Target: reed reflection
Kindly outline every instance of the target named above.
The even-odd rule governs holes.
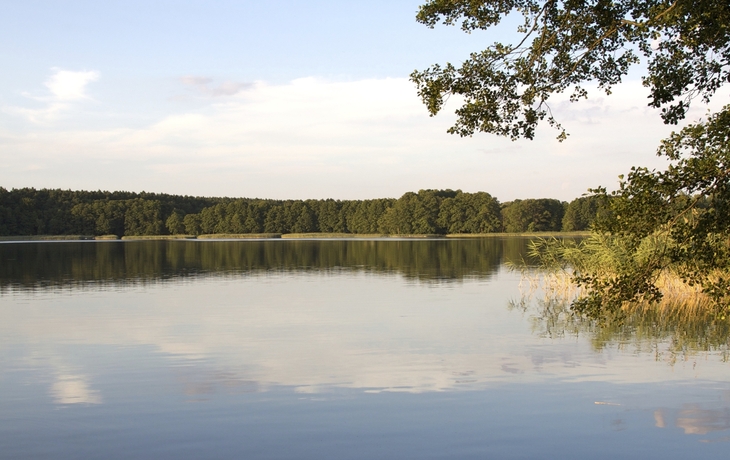
[[[687,360],[699,353],[716,353],[722,361],[730,361],[730,319],[719,317],[712,311],[694,303],[670,303],[626,305],[620,312],[604,315],[599,318],[591,318],[574,313],[571,309],[571,301],[575,294],[570,288],[559,282],[549,286],[536,284],[533,277],[533,285],[528,288],[519,301],[510,303],[510,308],[520,310],[530,315],[533,333],[542,337],[553,338],[587,336],[596,352],[613,347],[632,350],[636,352],[653,354],[657,359],[673,364],[680,360]]]

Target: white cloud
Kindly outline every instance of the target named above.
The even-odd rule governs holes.
[[[195,90],[200,94],[207,96],[217,97],[222,96],[232,96],[245,89],[252,87],[252,83],[246,83],[230,81],[225,81],[215,86],[211,86],[213,79],[208,77],[192,76],[185,76],[180,78],[180,81],[186,86],[190,87]]]
[[[12,106],[1,108],[4,112],[14,115],[19,115],[34,123],[47,123],[56,120],[62,113],[67,112],[73,108],[73,102],[89,98],[86,92],[86,88],[89,83],[98,79],[101,74],[97,71],[70,71],[54,68],[54,72],[44,84],[49,91],[50,95],[34,96],[30,94],[23,94],[28,98],[43,104],[43,107],[35,108]]]
[[[55,73],[45,82],[45,86],[51,91],[54,100],[59,101],[70,101],[87,98],[85,91],[87,84],[98,79],[100,75],[98,71],[70,71],[59,69],[54,69]]]
[[[485,190],[504,201],[516,198],[551,197],[569,200],[598,185],[614,186],[617,176],[635,165],[659,166],[663,163],[653,155],[659,140],[677,128],[663,125],[656,110],[646,108],[646,90],[638,81],[621,84],[609,98],[593,88],[590,100],[574,104],[556,99],[552,109],[571,134],[567,142],[557,143],[554,129],[539,129],[536,141],[513,141],[481,133],[467,139],[449,135],[444,131],[453,123],[454,100],[439,116],[430,119],[407,79],[374,79],[354,81],[330,81],[318,78],[303,78],[282,85],[257,82],[225,98],[211,99],[205,107],[172,113],[139,130],[122,126],[102,129],[89,125],[60,129],[31,130],[24,134],[0,130],[0,159],[6,166],[0,176],[5,186],[41,186],[65,188],[147,190],[173,193],[281,198],[359,198],[394,196],[421,188],[460,188],[467,191]],[[200,91],[224,91],[209,77],[182,77],[181,82]],[[692,111],[689,120],[705,115],[700,106]],[[44,169],[27,170],[27,164],[44,165]]]

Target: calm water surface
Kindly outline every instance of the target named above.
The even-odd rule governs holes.
[[[0,459],[129,459],[283,459],[658,458],[727,458],[730,438],[730,370],[727,328],[697,324],[628,324],[612,328],[571,321],[555,313],[562,307],[540,301],[539,294],[525,301],[520,274],[508,270],[504,262],[521,260],[527,240],[515,238],[470,240],[73,242],[0,244]]]

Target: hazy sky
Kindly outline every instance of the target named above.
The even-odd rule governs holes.
[[[646,107],[646,93],[635,74],[609,97],[592,90],[590,100],[574,104],[555,100],[552,108],[572,136],[561,145],[550,128],[539,131],[536,140],[514,142],[485,133],[464,139],[445,133],[453,121],[454,100],[441,115],[431,119],[407,78],[411,71],[447,61],[456,62],[494,41],[507,30],[466,35],[457,28],[439,27],[433,30],[414,22],[419,0],[303,1],[19,1],[0,0],[0,56],[3,62],[0,85],[0,186],[147,191],[194,195],[281,198],[361,198],[394,197],[423,188],[447,188],[488,192],[505,201],[517,198],[550,197],[569,200],[598,185],[615,186],[618,176],[634,165],[661,166],[654,154],[657,143],[673,129],[662,125],[657,112]],[[727,89],[712,102],[715,108],[729,101]],[[694,106],[691,118],[701,117],[707,108]]]

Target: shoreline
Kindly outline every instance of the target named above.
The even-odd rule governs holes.
[[[0,237],[0,242],[10,243],[14,242],[45,241],[108,241],[179,240],[221,240],[254,239],[258,240],[269,239],[311,239],[316,240],[347,239],[460,239],[512,237],[540,238],[551,237],[587,237],[591,232],[546,232],[524,233],[501,233],[465,234],[448,234],[444,235],[432,234],[362,234],[340,233],[292,233],[288,234],[274,233],[239,234],[215,234],[191,235],[147,235],[131,236],[101,235],[97,236],[89,235],[32,235],[4,236]]]

